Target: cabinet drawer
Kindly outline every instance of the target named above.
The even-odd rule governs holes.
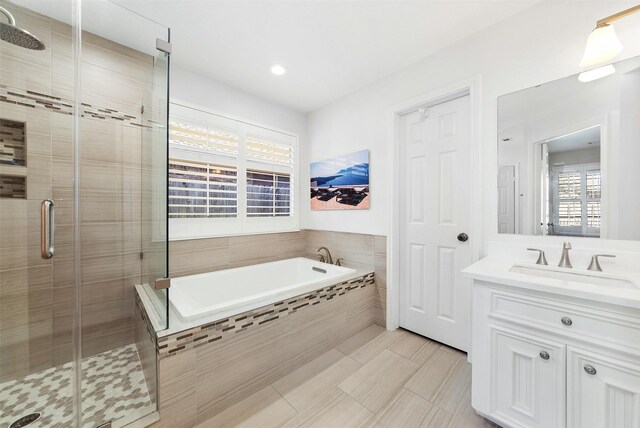
[[[567,334],[580,338],[591,338],[631,348],[635,351],[640,351],[640,314],[622,310],[610,311],[579,304],[498,290],[492,290],[490,313],[490,317],[508,322],[515,322],[529,327],[540,328],[547,328],[551,331]]]

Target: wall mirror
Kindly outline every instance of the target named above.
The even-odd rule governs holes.
[[[584,83],[584,76],[575,75],[498,97],[498,232],[511,234],[595,237],[614,239],[640,240],[640,56],[613,64],[615,73]]]

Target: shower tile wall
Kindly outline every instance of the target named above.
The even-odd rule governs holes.
[[[134,342],[134,300],[133,287],[141,278],[141,156],[142,128],[108,116],[127,115],[139,119],[141,105],[151,92],[153,58],[88,33],[83,33],[82,60],[82,101],[87,109],[102,110],[105,114],[85,114],[81,120],[80,187],[82,267],[81,286],[83,356],[88,356]],[[72,116],[40,102],[12,103],[8,97],[0,97],[0,118],[27,123],[27,200],[0,199],[0,355],[1,363],[0,382],[71,361],[72,356],[71,337],[74,282],[72,130]],[[43,52],[29,51],[3,43],[0,49],[0,83],[4,90],[14,93],[29,91],[37,98],[58,97],[68,104],[73,98],[73,63],[70,26],[0,1],[1,6],[10,8],[21,25],[41,39],[48,48]],[[40,257],[39,238],[39,205],[41,200],[53,197],[56,208],[56,256],[46,261]]]

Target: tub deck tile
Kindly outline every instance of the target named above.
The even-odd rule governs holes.
[[[375,276],[373,272],[344,282],[330,285],[324,288],[258,308],[223,319],[214,321],[166,336],[157,339],[157,351],[160,359],[167,358],[182,352],[223,339],[227,336],[248,331],[274,321],[325,303],[363,288],[375,286]],[[342,340],[343,336],[335,338]]]

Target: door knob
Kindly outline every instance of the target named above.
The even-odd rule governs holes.
[[[541,351],[539,354],[542,359],[545,360],[549,360],[550,356],[546,351]]]
[[[457,235],[457,237],[458,241],[462,242],[466,242],[469,238],[469,236],[465,233],[461,233]]]

